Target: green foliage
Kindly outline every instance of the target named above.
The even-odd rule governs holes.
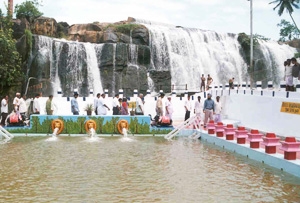
[[[289,22],[283,19],[282,19],[280,23],[276,25],[279,27],[281,27],[280,32],[280,37],[279,41],[283,41],[283,42],[297,38],[299,38],[300,34],[295,26]]]
[[[113,24],[111,24],[107,26],[106,29],[109,28],[113,28],[118,32],[128,35],[130,34],[130,31],[141,27],[141,25],[135,24],[123,24],[119,25]]]
[[[300,58],[300,52],[296,53],[294,55],[295,58]]]
[[[6,93],[11,86],[16,84],[16,82],[21,80],[23,75],[21,71],[21,58],[19,54],[16,49],[15,41],[12,34],[13,33],[12,26],[11,16],[8,16],[4,17],[1,10],[0,11],[0,65],[0,94],[5,93]]]
[[[275,10],[279,7],[278,11],[278,15],[281,16],[285,10],[286,11],[289,13],[289,14],[299,34],[300,34],[300,31],[294,19],[293,18],[292,14],[294,11],[294,9],[292,8],[299,9],[299,5],[300,0],[276,0],[269,3],[270,4],[278,4],[272,9]]]
[[[268,38],[262,35],[256,34],[255,33],[253,37],[256,41],[258,39],[261,40],[268,41],[271,39],[269,38]]]
[[[18,19],[25,18],[29,21],[28,22],[32,23],[34,20],[35,19],[43,15],[43,13],[38,10],[40,9],[36,8],[41,5],[38,0],[27,1],[27,0],[26,1],[20,4],[16,4],[15,9],[16,16]]]

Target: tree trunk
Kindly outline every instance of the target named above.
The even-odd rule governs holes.
[[[300,36],[300,31],[298,27],[297,26],[297,25],[294,20],[291,13],[289,11],[289,14],[297,30]]]

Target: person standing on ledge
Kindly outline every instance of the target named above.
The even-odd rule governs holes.
[[[1,104],[1,124],[0,124],[1,126],[5,126],[5,122],[8,115],[8,95],[7,95],[2,99]]]
[[[205,91],[205,85],[206,77],[205,79],[204,75],[203,73],[201,79],[200,92],[202,92],[202,88],[203,86],[203,91]]]
[[[209,93],[207,94],[208,98],[205,100],[204,105],[203,112],[205,113],[204,124],[204,128],[206,128],[206,125],[208,121],[208,117],[211,120],[213,120],[213,115],[215,110],[214,107],[215,107],[214,102],[211,98],[212,95]]]
[[[229,80],[229,89],[234,89],[234,78],[230,79]]]
[[[78,93],[74,93],[74,96],[71,100],[71,110],[74,116],[75,115],[79,115],[79,107],[77,99],[78,97]]]
[[[208,74],[207,81],[207,85],[206,90],[209,90],[210,86],[213,81],[212,76],[211,78],[210,74]]]

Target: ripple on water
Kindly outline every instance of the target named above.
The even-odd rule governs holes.
[[[45,141],[50,138],[30,137],[32,138],[14,138],[12,142],[6,145],[0,145],[0,200],[6,202],[88,202],[92,201],[111,202],[220,202],[300,202],[300,180],[285,173],[267,166],[201,141],[185,138],[180,138],[171,142],[163,138],[151,137],[112,137],[101,138],[97,137],[98,141],[89,142],[91,138],[83,137],[59,137],[57,142]]]

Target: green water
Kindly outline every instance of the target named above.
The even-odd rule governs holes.
[[[49,137],[15,137],[11,143],[0,145],[0,202],[20,202],[24,203],[31,202],[300,202],[300,179],[257,162],[249,160],[245,157],[230,153],[222,149],[197,140],[192,140],[188,138],[180,138],[171,142],[159,137],[133,137],[129,139],[118,137],[107,137],[92,141],[85,137],[60,137],[55,141],[48,141]]]

